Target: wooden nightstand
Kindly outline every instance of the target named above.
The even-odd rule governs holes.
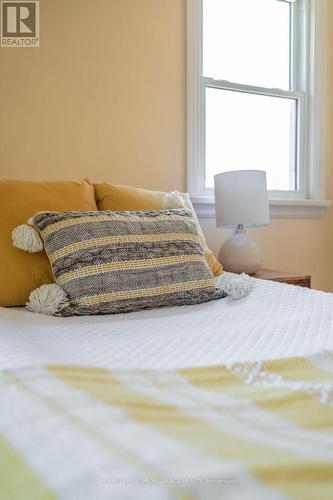
[[[262,269],[253,275],[253,277],[261,279],[273,281],[295,285],[304,287],[311,288],[311,275],[302,275],[294,273],[285,272],[266,269]]]

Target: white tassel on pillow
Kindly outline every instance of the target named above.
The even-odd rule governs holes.
[[[244,273],[240,275],[234,275],[231,277],[224,274],[220,280],[219,279],[218,288],[223,290],[231,299],[236,300],[240,299],[246,296],[250,293],[253,288],[253,280],[249,276]]]
[[[30,253],[35,253],[43,251],[43,244],[42,240],[39,235],[38,231],[33,227],[33,220],[31,217],[26,224],[19,225],[13,230],[12,235],[12,240],[15,247]]]
[[[167,209],[186,208],[186,205],[182,195],[177,191],[172,191],[174,192],[166,193],[166,194],[164,198],[163,207],[165,209]]]
[[[52,316],[61,311],[65,307],[69,305],[69,299],[67,295],[61,287],[55,284],[48,284],[41,286],[30,293],[29,299],[26,305],[27,309],[40,314],[43,314]]]

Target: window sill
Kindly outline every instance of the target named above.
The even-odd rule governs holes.
[[[330,207],[332,202],[330,200],[300,199],[269,199],[270,211],[270,215],[272,219],[318,219],[323,217],[327,208]],[[215,211],[214,198],[210,197],[191,197],[192,202],[198,217],[202,219],[208,219],[215,218]]]

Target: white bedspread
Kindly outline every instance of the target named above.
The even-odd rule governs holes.
[[[310,354],[326,349],[333,349],[333,294],[266,281],[254,280],[254,289],[249,296],[238,301],[233,301],[228,298],[199,305],[160,309],[120,315],[76,318],[54,318],[31,313],[23,309],[0,309],[0,369],[39,364],[63,364],[117,368],[173,368],[193,366],[205,366],[245,360],[270,359]]]

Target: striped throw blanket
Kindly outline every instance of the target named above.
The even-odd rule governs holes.
[[[0,499],[13,499],[127,499],[276,499],[287,498],[310,499],[333,499],[333,353],[324,352],[310,357],[169,371],[131,370],[111,370],[99,368],[67,366],[44,366],[2,371],[0,375]]]

